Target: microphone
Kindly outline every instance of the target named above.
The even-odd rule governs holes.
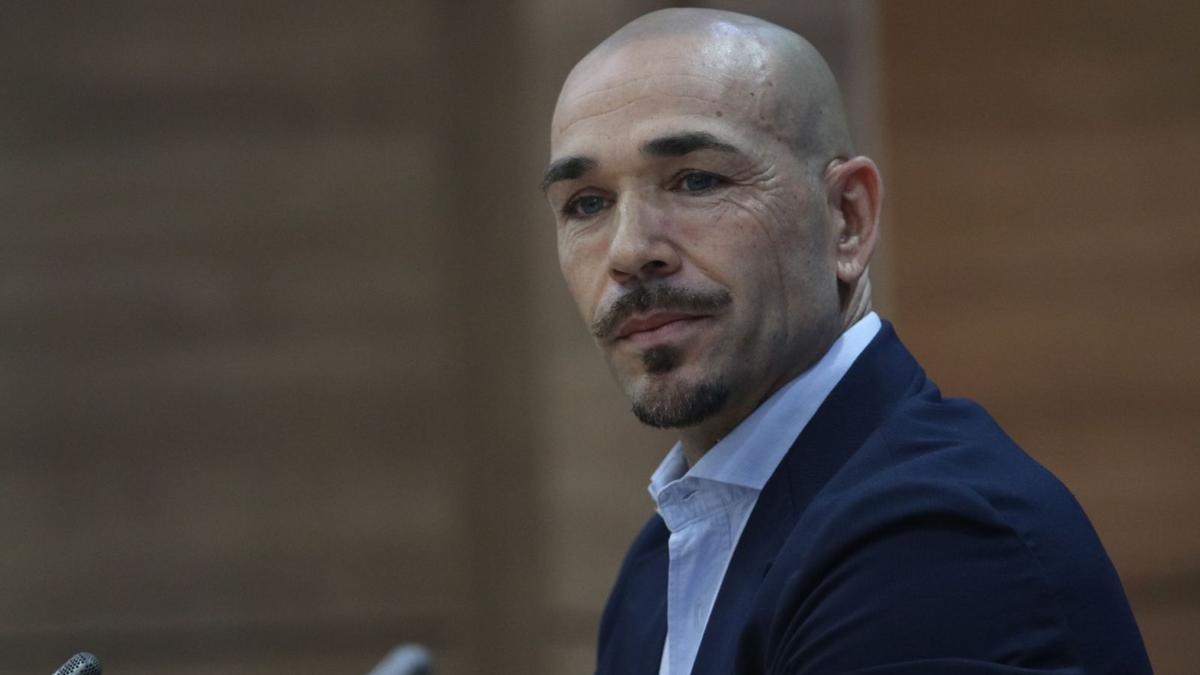
[[[385,657],[368,675],[430,675],[432,671],[432,659],[429,651],[419,645],[407,644],[396,648]]]
[[[87,652],[80,652],[72,657],[57,670],[52,675],[101,675],[102,671],[102,667],[99,659],[94,654]]]

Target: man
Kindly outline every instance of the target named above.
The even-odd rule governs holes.
[[[658,512],[632,544],[603,616],[598,661],[600,673],[1143,673],[1151,670],[1119,580],[1083,512],[1061,484],[1015,446],[977,405],[942,398],[887,325],[872,312],[867,268],[876,244],[882,185],[875,163],[854,153],[835,81],[818,53],[798,35],[752,17],[706,10],[665,10],[638,19],[611,36],[577,64],[562,89],[552,124],[552,157],[542,185],[556,215],[560,264],[570,291],[639,419],[654,426],[678,428],[679,440],[650,480]]]

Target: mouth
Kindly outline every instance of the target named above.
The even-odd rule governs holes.
[[[638,343],[645,343],[661,341],[676,336],[709,318],[705,315],[698,315],[679,312],[658,312],[645,315],[636,315],[623,322],[619,327],[613,339],[618,342],[627,341]]]

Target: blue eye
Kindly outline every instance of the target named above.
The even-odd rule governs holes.
[[[703,192],[711,189],[717,186],[721,183],[721,179],[717,176],[709,173],[699,172],[694,172],[686,175],[682,180],[681,185],[684,190],[688,192]]]
[[[569,215],[582,216],[591,216],[598,213],[608,206],[608,199],[597,195],[584,195],[570,201],[567,205],[566,210]]]

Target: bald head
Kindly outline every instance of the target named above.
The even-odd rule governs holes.
[[[590,95],[623,75],[636,77],[655,67],[674,69],[684,78],[706,78],[722,90],[717,92],[731,110],[718,110],[722,115],[742,113],[750,123],[791,146],[805,161],[821,167],[836,158],[853,156],[853,147],[837,83],[824,59],[810,43],[792,31],[751,16],[710,9],[683,8],[658,10],[630,22],[597,46],[572,71],[563,87],[552,128],[552,142],[571,121],[563,113],[564,106]]]

